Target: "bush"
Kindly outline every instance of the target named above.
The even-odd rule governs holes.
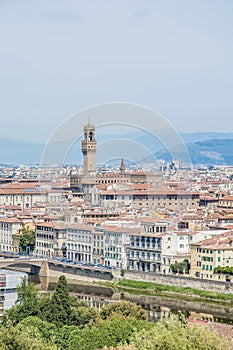
[[[143,330],[134,334],[131,340],[133,345],[132,350],[195,350],[231,350],[231,344],[226,339],[218,337],[215,333],[211,332],[205,327],[194,324],[186,324],[179,322],[178,317],[170,320],[157,322],[154,327],[149,330]]]
[[[118,301],[120,302],[115,302],[103,307],[100,313],[100,315],[103,319],[107,319],[108,318],[113,314],[117,314],[121,315],[125,317],[133,317],[139,320],[147,320],[147,312],[140,306],[128,301]]]

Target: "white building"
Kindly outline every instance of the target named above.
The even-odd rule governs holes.
[[[181,262],[186,259],[190,260],[190,249],[191,245],[200,241],[210,238],[226,231],[222,230],[209,230],[197,231],[187,230],[178,231],[168,232],[163,237],[161,241],[162,248],[161,255],[162,259],[161,260],[161,271],[163,274],[167,274],[171,273],[170,265],[177,262]]]
[[[16,218],[0,218],[0,250],[3,251],[13,251],[13,235],[18,234],[20,229],[22,228],[22,222]]]
[[[0,269],[0,317],[2,317],[4,311],[12,307],[15,303],[17,299],[17,288],[21,283],[24,277],[25,278],[27,279],[27,274],[20,272],[9,270],[4,269]]]
[[[92,263],[92,234],[93,228],[92,226],[84,225],[75,224],[73,225],[69,224],[69,225],[66,230],[67,234],[67,251],[66,255],[68,259],[75,260],[81,262],[88,263]]]
[[[66,253],[66,243],[67,239],[66,232],[66,225],[62,222],[49,222],[45,223],[38,223],[36,226],[36,230],[35,237],[36,235],[35,253],[36,255],[43,256],[50,258],[51,257],[64,257]]]
[[[104,262],[105,266],[109,266],[117,268],[123,268],[123,269],[127,268],[129,255],[130,233],[135,232],[135,230],[130,228],[120,227],[103,226],[104,234]]]

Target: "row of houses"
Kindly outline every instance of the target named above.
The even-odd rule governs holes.
[[[30,209],[39,203],[54,203],[61,201],[65,195],[65,193],[63,190],[55,189],[48,188],[48,186],[43,186],[36,182],[34,183],[24,183],[18,182],[20,183],[13,183],[7,184],[0,186],[0,206],[18,206],[19,209]]]
[[[141,263],[137,270],[149,271],[151,267],[146,267],[145,263],[147,260],[146,252],[148,244],[148,239],[151,240],[151,249],[157,257],[158,253],[161,261],[161,243],[162,233],[165,233],[167,229],[167,224],[161,222],[143,223],[143,221],[134,222],[133,224],[124,226],[118,226],[115,220],[110,226],[105,224],[95,227],[91,225],[75,224],[55,222],[43,223],[36,225],[36,254],[40,256],[53,257],[65,257],[68,259],[86,263],[100,264],[117,268],[130,268],[130,255],[133,261],[133,252],[136,247],[141,257]],[[133,242],[136,237],[143,240],[147,240],[147,247],[144,243],[139,246],[138,243]],[[151,256],[150,262],[155,264],[157,260]],[[151,234],[154,238],[152,244]],[[144,253],[142,250],[144,247]]]
[[[220,278],[214,275],[214,268],[218,266],[233,266],[233,235],[232,231],[220,230],[196,231],[188,230],[168,230],[168,226],[166,222],[155,222],[151,219],[147,217],[136,222],[130,224],[118,226],[116,221],[109,225],[104,224],[96,227],[89,225],[56,222],[41,223],[36,226],[36,246],[35,251],[36,255],[51,258],[57,257],[64,258],[87,264],[98,264],[116,268],[128,269],[145,272],[155,272],[165,274],[172,274],[171,265],[186,259],[191,262],[190,276],[197,278],[213,279]]]
[[[218,266],[225,267],[233,267],[233,232],[225,229],[198,230],[173,230],[169,228],[166,222],[161,221],[155,222],[152,218],[146,217],[139,220],[107,220],[101,225],[97,226],[75,223],[65,223],[61,221],[35,223],[36,244],[35,255],[52,258],[59,257],[84,263],[99,264],[114,267],[149,272],[157,272],[165,274],[171,273],[171,264],[187,259],[191,261],[190,277],[210,279],[214,278],[214,268]],[[0,218],[0,251],[18,251],[18,238],[24,224],[18,218]]]

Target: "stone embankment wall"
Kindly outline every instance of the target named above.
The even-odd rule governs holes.
[[[38,274],[43,277],[59,277],[60,275],[64,275],[69,278],[86,281],[90,282],[91,281],[113,281],[114,277],[111,271],[107,271],[102,269],[96,269],[85,267],[81,267],[73,265],[66,265],[59,263],[57,263],[50,261],[49,262],[45,260],[42,264],[40,270],[37,274]]]
[[[205,280],[194,278],[182,276],[178,276],[166,275],[151,273],[131,271],[126,270],[124,276],[127,279],[142,281],[149,282],[154,282],[159,284],[163,284],[172,286],[183,287],[188,287],[197,289],[202,290],[217,292],[221,292],[229,294],[233,293],[233,283],[219,281]]]
[[[159,296],[155,296],[133,295],[129,293],[123,293],[124,296],[124,300],[130,301],[141,305],[144,309],[152,311],[160,311],[160,308],[167,308],[171,310],[179,310],[188,311],[191,317],[194,313],[202,314],[205,316],[209,316],[212,320],[213,317],[222,318],[233,321],[232,306],[224,306],[217,304],[211,304],[203,302],[188,301],[186,300],[175,298],[177,299]]]
[[[213,280],[206,280],[195,278],[183,276],[163,275],[161,274],[141,272],[125,270],[124,278],[134,280],[149,282],[153,282],[166,285],[181,287],[188,287],[203,290],[215,292],[221,292],[229,294],[233,294],[233,283],[226,282]],[[97,270],[90,268],[84,268],[71,266],[67,266],[50,262],[44,261],[42,264],[40,271],[36,272],[41,276],[52,277],[59,277],[62,273],[68,277],[72,276],[72,278],[80,280],[88,281],[88,282],[97,280],[101,281],[116,281],[121,278],[119,270],[106,271],[102,270]]]

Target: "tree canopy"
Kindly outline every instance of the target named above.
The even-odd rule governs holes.
[[[35,232],[24,227],[23,228],[19,238],[19,245],[20,249],[24,252],[26,252],[28,247],[29,247],[31,251],[33,251],[35,247]]]
[[[186,259],[185,259],[181,262],[177,262],[173,264],[170,265],[170,267],[173,273],[179,273],[184,274],[184,273],[188,274],[190,269],[190,264],[188,260]]]
[[[64,325],[69,324],[71,316],[71,310],[72,312],[71,305],[72,303],[71,298],[69,293],[69,289],[67,283],[66,277],[62,275],[63,276],[60,276],[54,292],[48,302],[47,308],[44,311],[44,318],[46,321],[54,323],[57,327],[61,327]]]
[[[154,323],[147,321],[147,313],[139,306],[127,301],[120,301],[104,306],[101,311],[96,310],[70,295],[65,276],[60,276],[55,291],[50,295],[41,295],[32,284],[23,279],[21,286],[17,289],[18,295],[17,304],[9,310],[5,311],[0,329],[0,350],[94,350],[106,348],[119,348],[129,344],[131,350],[225,350],[231,349],[230,344],[226,339],[220,338],[202,326],[190,324],[180,316]]]
[[[214,273],[225,274],[233,275],[233,267],[228,267],[230,266],[221,267],[219,266],[214,268]]]
[[[118,314],[127,317],[133,317],[139,320],[147,320],[147,314],[145,310],[141,307],[135,304],[128,301],[118,301],[120,302],[115,302],[103,307],[101,310],[100,314],[103,319],[107,319],[108,318],[113,314]]]

